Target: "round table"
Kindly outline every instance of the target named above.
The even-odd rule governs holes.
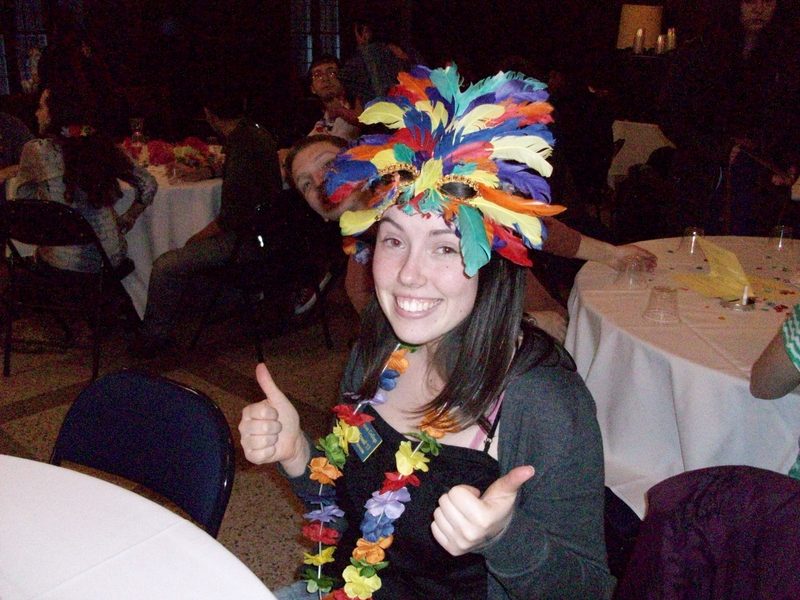
[[[77,600],[137,600],[145,598],[208,600],[274,600],[274,596],[250,570],[216,540],[187,520],[134,493],[102,480],[69,469],[0,454],[0,597],[4,600],[40,599]]]
[[[747,273],[767,278],[777,277],[778,300],[758,301],[751,312],[737,312],[722,307],[718,299],[708,298],[676,282],[673,273],[707,271],[704,261],[678,252],[679,239],[654,240],[639,244],[658,255],[658,269],[648,277],[648,288],[660,284],[678,287],[679,323],[667,325],[649,322],[642,317],[650,289],[624,290],[614,287],[615,271],[598,263],[587,263],[578,274],[569,301],[570,322],[565,343],[595,400],[605,453],[606,484],[641,516],[645,513],[645,494],[652,485],[681,472],[709,466],[733,464],[749,465],[786,473],[797,457],[800,432],[800,394],[797,390],[782,399],[771,401],[756,399],[749,392],[749,374],[753,363],[780,327],[790,306],[800,301],[800,289],[788,283],[798,259],[777,259],[769,253],[767,240],[756,238],[719,237],[709,239],[736,254]]]
[[[164,167],[150,167],[150,171],[158,180],[158,190],[152,204],[141,215],[134,226],[126,235],[129,256],[134,262],[135,270],[123,280],[123,284],[140,316],[144,315],[147,299],[149,280],[153,262],[163,253],[183,246],[190,237],[201,230],[216,217],[220,210],[222,180],[218,178],[195,182],[181,182],[171,183],[167,178]],[[123,197],[114,205],[118,214],[123,214],[134,198],[133,188],[123,185]]]

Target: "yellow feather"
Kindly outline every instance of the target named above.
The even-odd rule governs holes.
[[[341,232],[343,236],[356,235],[368,229],[375,221],[379,220],[386,207],[378,209],[368,209],[356,211],[347,211],[343,213],[339,221]]]
[[[443,167],[441,159],[431,159],[423,164],[419,177],[415,181],[414,186],[415,194],[418,194],[428,189],[434,188],[439,180],[442,178],[442,171]]]
[[[487,121],[497,118],[505,113],[505,109],[503,106],[494,104],[487,104],[475,107],[460,119],[458,121],[458,126],[461,130],[461,135],[466,135],[480,130],[486,128]]]
[[[446,108],[442,103],[438,102],[434,105],[428,100],[415,102],[415,108],[419,111],[427,113],[431,119],[431,129],[436,130],[439,125],[443,123],[447,126],[448,118],[448,114]]]
[[[389,128],[396,129],[403,127],[404,123],[403,119],[405,110],[390,102],[377,102],[364,110],[359,117],[359,121],[365,124],[382,124]]]
[[[513,230],[518,226],[521,231],[535,246],[539,246],[542,242],[542,226],[539,218],[514,212],[497,205],[482,198],[477,197],[469,200],[468,203],[481,211],[487,217]]]
[[[397,159],[395,156],[393,148],[389,148],[380,151],[370,160],[376,168],[380,171],[386,167],[398,163]]]
[[[503,136],[496,138],[491,141],[493,148],[491,157],[495,158],[518,161],[534,169],[544,177],[549,177],[552,173],[552,166],[545,160],[552,154],[552,148],[542,137],[531,135],[524,136]]]
[[[475,183],[484,185],[491,188],[495,187],[499,185],[499,180],[496,174],[481,170],[477,170],[466,176]]]

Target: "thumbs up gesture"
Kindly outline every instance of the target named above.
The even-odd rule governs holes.
[[[453,556],[459,556],[475,550],[501,533],[511,520],[518,492],[521,486],[534,475],[534,468],[530,466],[521,466],[513,469],[490,485],[482,495],[476,488],[466,485],[455,486],[440,497],[431,526],[432,533],[437,542]]]
[[[266,366],[262,363],[256,367],[256,378],[266,398],[259,402],[246,406],[242,412],[242,418],[238,427],[245,456],[251,462],[258,464],[280,462],[290,477],[295,477],[303,474],[310,455],[310,450],[308,442],[300,427],[298,413],[289,400],[275,384]]]

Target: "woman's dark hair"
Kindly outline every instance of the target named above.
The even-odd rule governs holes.
[[[493,253],[491,260],[480,269],[477,293],[473,310],[467,318],[442,338],[432,358],[432,365],[445,383],[444,388],[431,402],[420,409],[420,414],[430,411],[440,415],[451,409],[453,417],[463,429],[475,422],[487,429],[485,414],[513,378],[542,362],[557,357],[552,339],[538,329],[521,325],[525,284],[525,269]],[[370,398],[378,388],[379,377],[384,365],[399,341],[374,297],[362,315],[361,333],[357,349],[366,376],[358,394]]]
[[[83,136],[68,136],[63,133],[64,129],[76,125],[87,125],[94,126],[92,108],[85,102],[80,90],[73,86],[66,85],[62,86],[55,85],[47,90],[49,94],[45,101],[49,110],[50,122],[46,132],[61,149],[64,163],[64,173],[63,178],[66,189],[66,200],[72,204],[78,193],[83,193],[90,205],[97,208],[113,205],[122,195],[118,179],[130,175],[133,165],[124,153],[114,145],[110,137],[99,131]]]

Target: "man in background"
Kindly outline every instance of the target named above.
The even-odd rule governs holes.
[[[205,102],[205,116],[210,126],[224,139],[225,161],[222,170],[221,208],[218,216],[203,229],[191,237],[182,248],[169,251],[158,257],[154,263],[149,283],[147,307],[139,334],[129,348],[135,356],[148,357],[164,352],[173,346],[172,332],[182,308],[182,298],[190,282],[206,269],[221,266],[230,258],[239,236],[247,233],[257,205],[276,200],[280,189],[280,181],[276,143],[271,133],[244,117],[242,99],[227,90]],[[199,168],[193,179],[207,178],[215,175],[213,166]]]

